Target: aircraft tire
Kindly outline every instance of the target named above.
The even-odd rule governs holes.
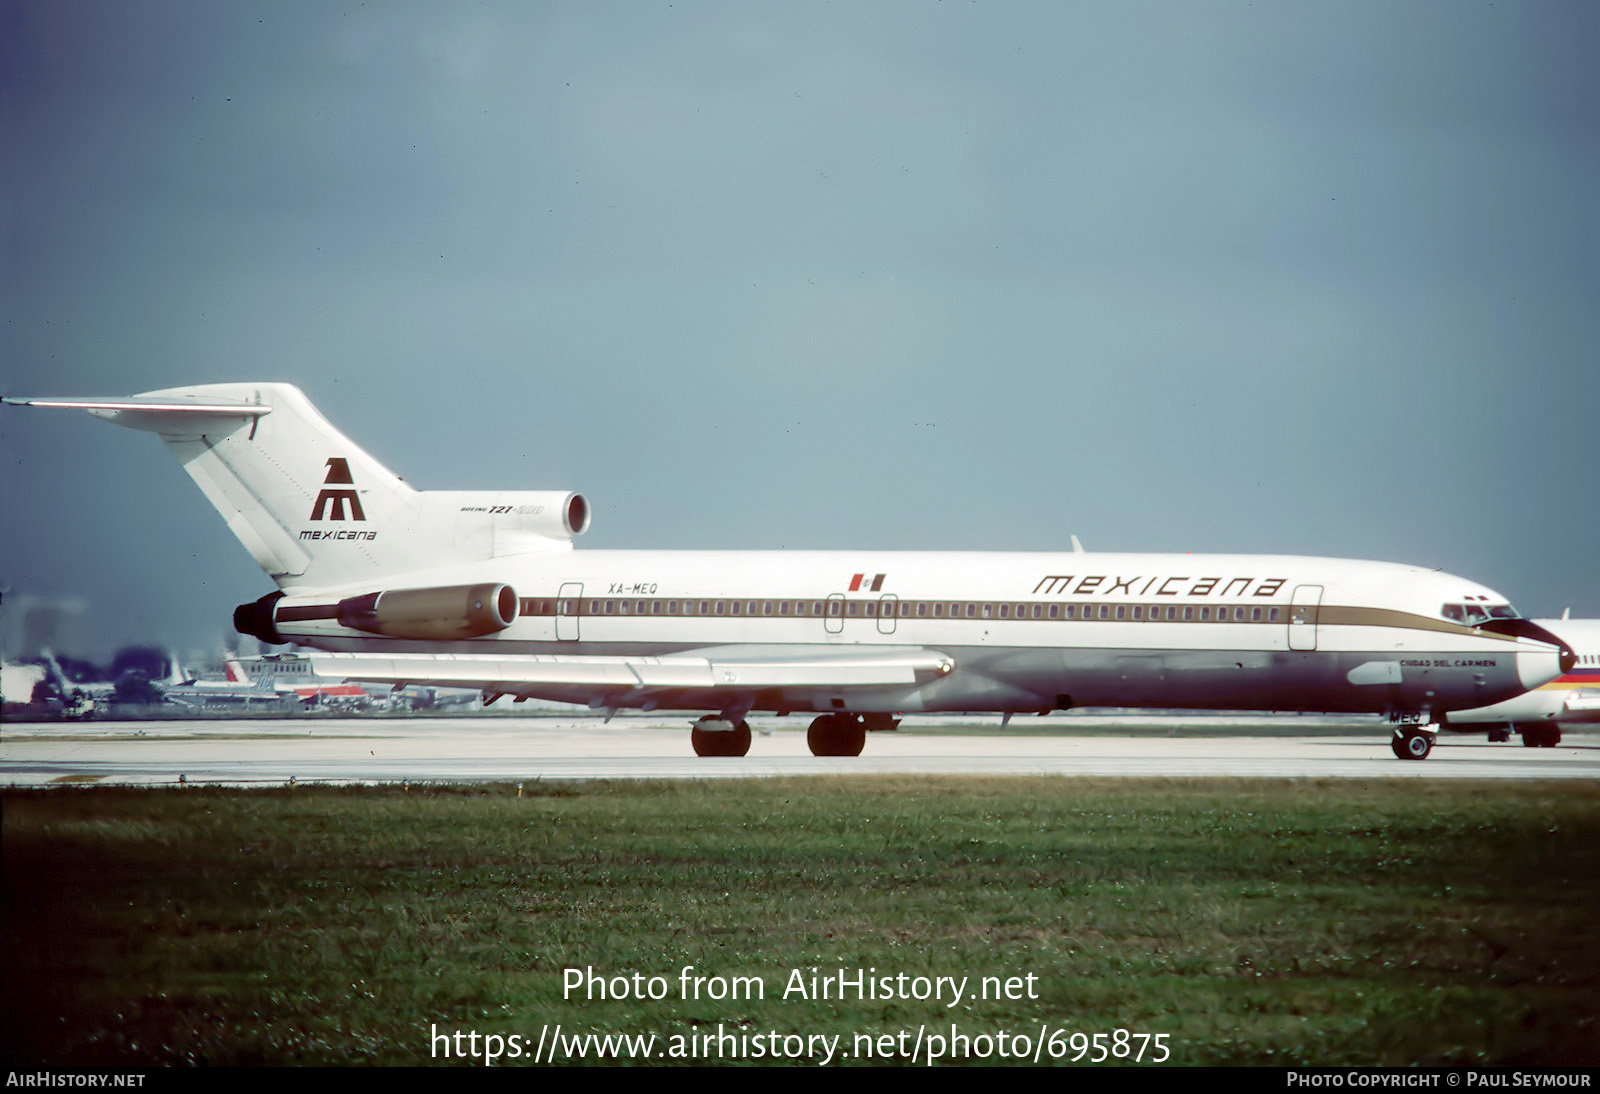
[[[735,757],[747,755],[751,744],[751,729],[746,721],[739,720],[732,731],[716,731],[700,728],[697,724],[691,731],[691,742],[697,756],[708,757]]]
[[[808,729],[807,740],[810,750],[814,756],[859,756],[864,748],[866,729],[861,719],[846,714],[828,714],[816,718]]]
[[[807,740],[808,748],[814,756],[827,756],[836,754],[833,745],[836,734],[833,729],[834,715],[822,715],[813,720],[807,731]]]
[[[1397,758],[1405,760],[1424,760],[1429,756],[1434,742],[1429,734],[1412,731],[1394,735],[1391,744],[1392,750]]]
[[[1522,741],[1525,747],[1556,747],[1561,742],[1561,733],[1559,727],[1551,725],[1538,724],[1524,726],[1521,730]]]

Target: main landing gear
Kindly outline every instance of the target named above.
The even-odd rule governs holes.
[[[812,722],[807,733],[807,743],[814,756],[860,756],[865,743],[866,723],[859,715],[837,713],[821,715]]]
[[[751,742],[751,729],[744,719],[732,720],[707,716],[701,718],[693,724],[691,739],[695,754],[704,757],[710,756],[741,757],[748,753]]]
[[[1429,756],[1437,735],[1436,727],[1407,726],[1395,729],[1391,744],[1395,757],[1405,760],[1424,760]]]
[[[1560,744],[1562,738],[1561,731],[1558,725],[1550,724],[1526,724],[1519,727],[1524,747],[1555,747]]]
[[[864,715],[838,712],[817,716],[807,731],[807,743],[814,756],[859,756],[863,750],[868,730],[894,730],[900,722],[888,714],[874,713]],[[704,757],[735,757],[748,755],[752,737],[750,725],[741,718],[707,715],[692,723],[691,740],[695,754]]]

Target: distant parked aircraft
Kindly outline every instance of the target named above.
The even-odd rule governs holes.
[[[279,695],[309,706],[318,704],[362,709],[371,702],[371,694],[359,686],[345,682],[343,678],[329,678],[318,674],[310,659],[291,654],[248,658],[231,658],[224,663],[228,680],[236,685],[250,685],[275,691]]]

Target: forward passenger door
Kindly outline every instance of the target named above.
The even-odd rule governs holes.
[[[1317,647],[1317,619],[1323,587],[1319,585],[1301,585],[1294,589],[1289,613],[1288,632],[1289,649],[1299,651],[1315,651]]]

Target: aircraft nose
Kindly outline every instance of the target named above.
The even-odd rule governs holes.
[[[1526,690],[1534,690],[1570,671],[1575,663],[1573,651],[1567,647],[1535,646],[1531,644],[1517,653],[1516,658],[1519,679]]]
[[[1517,654],[1519,673],[1523,681],[1531,689],[1572,671],[1578,662],[1574,649],[1554,633],[1530,620],[1519,618],[1507,619],[1491,619],[1479,625],[1479,630],[1518,637],[1523,640],[1523,649]],[[1554,670],[1545,675],[1546,669],[1542,659],[1547,657],[1554,659]],[[1527,683],[1532,677],[1537,677],[1537,683]],[[1542,645],[1530,646],[1528,640]]]

